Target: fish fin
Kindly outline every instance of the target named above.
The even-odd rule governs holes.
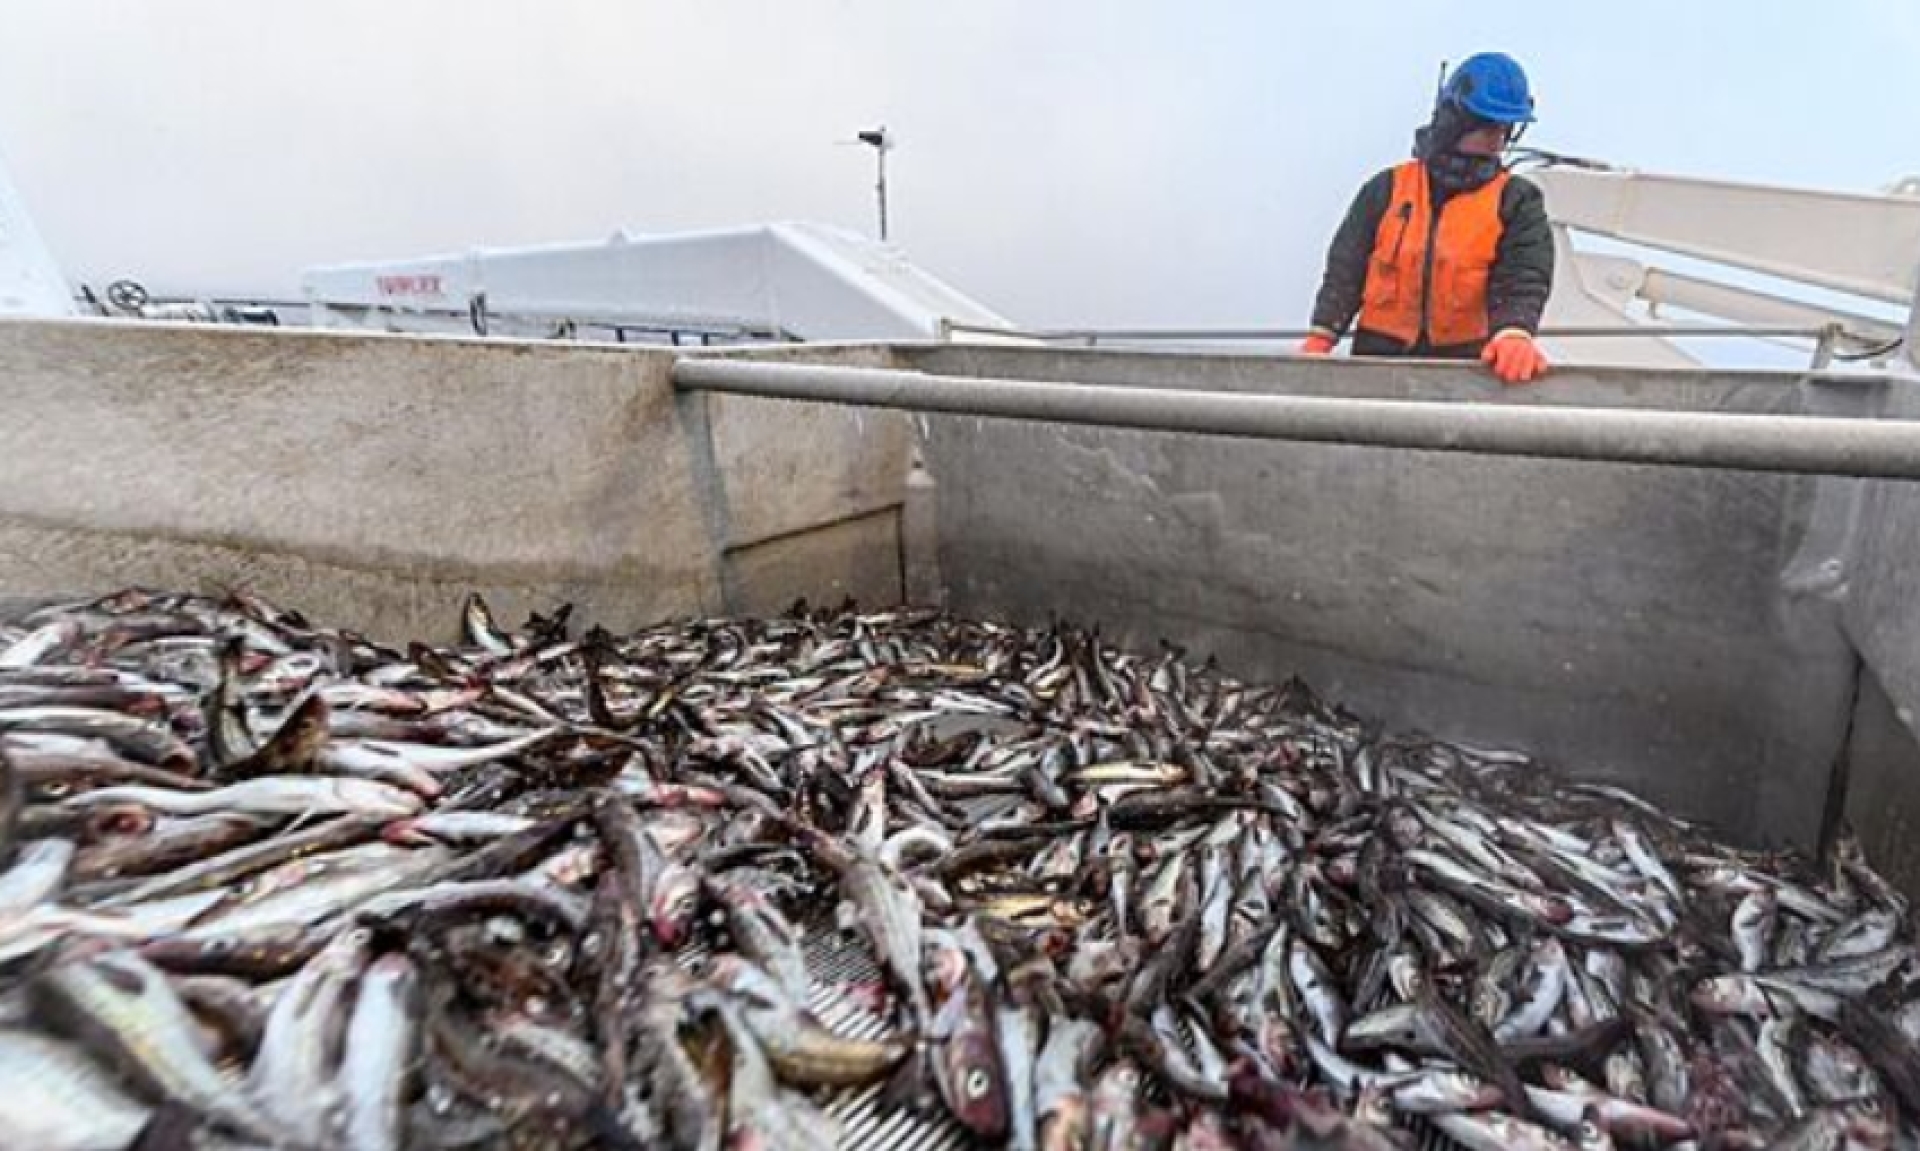
[[[198,1115],[191,1109],[179,1103],[169,1103],[155,1110],[125,1151],[194,1151],[196,1135],[201,1125]]]
[[[926,1043],[916,1043],[911,1051],[886,1080],[877,1098],[877,1105],[881,1112],[900,1111],[922,1115],[928,1110],[934,1097],[931,1065],[932,1051]]]
[[[278,729],[250,755],[219,767],[217,775],[224,780],[240,780],[266,775],[292,774],[305,771],[319,754],[330,738],[329,709],[324,697],[315,691],[309,691],[287,714]]]

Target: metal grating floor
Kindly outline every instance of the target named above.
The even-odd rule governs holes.
[[[808,1003],[823,1023],[837,1031],[857,1038],[875,1038],[890,1033],[890,1026],[847,997],[846,987],[875,984],[882,976],[862,941],[828,928],[807,931],[805,951],[813,983]],[[948,1151],[973,1145],[968,1133],[942,1111],[919,1116],[900,1111],[884,1112],[879,1109],[880,1084],[839,1092],[826,1101],[825,1110],[842,1124],[840,1147],[896,1151]]]

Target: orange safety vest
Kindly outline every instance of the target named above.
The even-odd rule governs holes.
[[[1394,168],[1391,202],[1379,225],[1367,275],[1358,327],[1414,345],[1425,330],[1430,346],[1447,347],[1484,341],[1489,335],[1487,288],[1503,229],[1499,208],[1508,173],[1501,172],[1481,188],[1447,198],[1434,225],[1427,170],[1421,162],[1413,159]],[[1428,256],[1429,241],[1434,246],[1431,261]]]

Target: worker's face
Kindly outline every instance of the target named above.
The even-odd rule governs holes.
[[[1456,146],[1456,152],[1472,156],[1497,156],[1505,149],[1511,132],[1511,126],[1491,122],[1474,128],[1462,134]]]

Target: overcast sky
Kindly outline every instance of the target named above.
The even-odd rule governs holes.
[[[1920,4],[1912,0],[1615,0],[1602,4],[1339,0],[1319,4],[1132,0],[343,0],[299,4],[238,0],[6,0],[0,32],[0,151],[68,275],[96,284],[131,275],[158,289],[292,294],[305,265],[516,244],[804,218],[873,229],[872,153],[835,142],[884,122],[902,141],[891,163],[894,239],[917,261],[1019,322],[1031,324],[1289,325],[1303,323],[1328,236],[1360,181],[1400,157],[1429,109],[1439,62],[1491,47],[1514,53],[1533,73],[1542,121],[1528,142],[1652,170],[1867,192],[1920,169]]]

